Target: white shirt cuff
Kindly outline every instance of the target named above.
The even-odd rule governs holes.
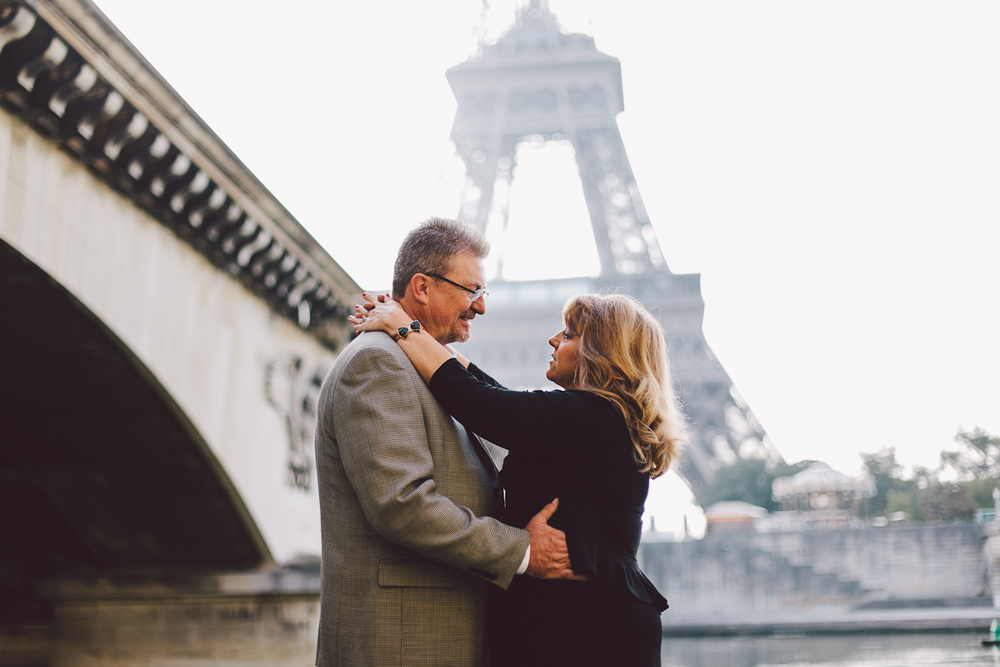
[[[516,573],[518,575],[526,573],[530,559],[530,552],[531,554],[530,543],[527,548],[522,561]]]

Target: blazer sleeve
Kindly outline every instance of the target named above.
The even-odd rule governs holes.
[[[336,434],[346,476],[358,495],[365,517],[384,538],[427,557],[468,571],[502,588],[509,586],[531,540],[527,531],[506,525],[491,517],[478,517],[467,507],[458,505],[439,491],[435,476],[435,465],[429,445],[425,409],[421,402],[430,398],[423,390],[423,384],[407,361],[377,347],[362,350],[352,358],[335,391],[334,404],[338,416]]]

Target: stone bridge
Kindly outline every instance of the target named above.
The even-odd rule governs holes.
[[[0,349],[3,355],[0,406],[0,664],[132,665],[138,654],[208,659],[220,651],[234,664],[310,664],[317,593],[310,568],[320,543],[312,438],[316,398],[324,373],[347,338],[344,306],[360,299],[360,289],[88,0],[0,1]]]

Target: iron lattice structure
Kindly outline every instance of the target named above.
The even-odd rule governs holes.
[[[693,435],[680,462],[680,472],[698,497],[721,464],[748,457],[782,459],[704,339],[702,325],[704,308],[698,274],[680,275],[669,272],[641,200],[616,121],[617,114],[624,110],[620,61],[597,50],[592,36],[564,33],[544,2],[534,0],[519,12],[514,27],[493,44],[483,44],[477,56],[448,70],[447,77],[459,104],[451,136],[467,169],[467,184],[458,217],[486,233],[487,223],[506,229],[508,205],[505,196],[513,179],[517,145],[528,140],[568,140],[573,146],[601,264],[599,278],[490,282],[489,325],[481,328],[465,349],[508,387],[543,387],[543,372],[550,352],[545,340],[561,326],[561,307],[570,295],[583,292],[616,290],[635,296],[658,317],[669,341],[673,374]]]

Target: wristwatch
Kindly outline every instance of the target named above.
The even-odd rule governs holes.
[[[396,341],[401,339],[405,340],[411,332],[415,333],[419,333],[421,329],[420,321],[415,320],[407,327],[399,327],[397,330],[397,335],[392,337]]]

